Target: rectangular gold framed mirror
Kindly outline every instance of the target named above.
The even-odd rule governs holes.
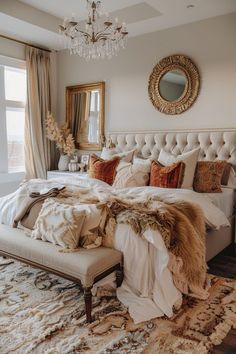
[[[66,87],[66,121],[75,139],[76,148],[83,150],[99,150],[102,148],[104,141],[104,121],[105,99],[105,82],[97,82],[95,83],[84,84]]]

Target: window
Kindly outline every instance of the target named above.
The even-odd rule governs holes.
[[[99,141],[99,109],[100,105],[99,100],[99,91],[93,90],[92,92],[91,90],[90,103],[89,122],[89,126],[88,139],[89,143],[98,143]]]
[[[0,172],[10,173],[19,172],[24,172],[25,168],[24,159],[24,133],[25,113],[26,91],[26,73],[25,62],[18,60],[1,56],[0,57]]]

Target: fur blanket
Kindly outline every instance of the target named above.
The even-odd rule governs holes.
[[[105,237],[103,243],[106,246],[112,246],[111,242],[114,231],[113,227],[117,223],[125,223],[130,225],[137,235],[141,237],[145,231],[149,228],[156,230],[160,232],[168,250],[176,256],[183,260],[183,272],[190,287],[204,288],[206,277],[205,242],[205,225],[203,213],[199,207],[191,203],[180,201],[173,203],[165,202],[163,199],[156,202],[150,199],[148,203],[139,203],[135,204],[132,202],[121,200],[115,200],[107,204],[108,213],[107,223],[105,229]]]

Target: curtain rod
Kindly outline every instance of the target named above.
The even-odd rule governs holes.
[[[12,38],[4,35],[0,35],[1,38],[2,36],[2,38],[17,42],[18,43],[25,45],[41,50],[49,52],[51,52],[51,50],[47,49],[31,44],[28,43],[23,41]]]

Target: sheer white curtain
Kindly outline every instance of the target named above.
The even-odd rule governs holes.
[[[51,111],[51,97],[50,74],[50,53],[42,50],[26,46],[26,57],[27,79],[27,101],[26,110],[25,133],[25,150],[26,172],[26,178],[46,178],[46,171],[51,168],[52,150],[52,143],[46,138],[45,127],[45,119],[48,112]]]

